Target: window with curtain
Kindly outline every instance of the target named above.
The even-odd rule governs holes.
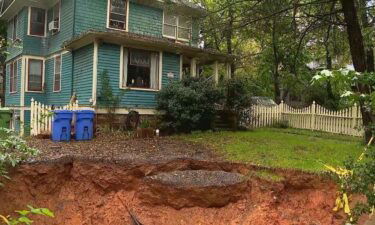
[[[16,93],[17,91],[17,82],[18,72],[18,68],[17,70],[18,65],[17,61],[15,61],[10,64],[9,72],[10,72],[9,80],[10,82],[9,92],[12,93]]]
[[[55,57],[54,70],[54,84],[53,88],[54,92],[58,92],[61,91],[61,57],[60,55]]]
[[[127,16],[127,0],[108,0],[109,2],[109,12],[108,20],[109,18],[108,24],[109,28],[117,29],[122,30],[126,30]]]
[[[39,92],[43,91],[43,60],[31,59],[29,59],[28,62],[28,91],[34,91]]]
[[[159,53],[155,52],[133,49],[124,49],[124,61],[123,82],[122,86],[124,87],[149,89],[156,90],[159,88]]]
[[[12,34],[12,39],[13,41],[17,39],[17,30],[18,20],[18,16],[16,15],[13,19]]]
[[[181,40],[189,40],[191,39],[192,27],[192,19],[189,17],[181,16],[177,16],[172,14],[164,13],[164,20],[163,35],[166,37]]]
[[[44,36],[45,34],[45,29],[46,17],[45,10],[43,9],[31,7],[30,13],[29,30],[29,34],[31,35],[40,36]]]

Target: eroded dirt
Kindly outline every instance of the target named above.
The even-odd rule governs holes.
[[[263,180],[255,176],[248,176],[257,168],[240,164],[224,162],[216,162],[187,157],[158,160],[154,158],[151,162],[129,160],[103,161],[70,157],[63,157],[57,160],[23,165],[16,170],[11,171],[12,181],[6,183],[6,188],[0,190],[0,214],[9,213],[17,209],[23,209],[28,204],[38,207],[47,207],[55,212],[57,218],[51,219],[35,217],[36,224],[77,225],[83,224],[88,225],[114,225],[131,224],[127,208],[136,214],[139,220],[146,225],[337,225],[342,224],[344,218],[332,212],[337,189],[333,182],[326,178],[294,171],[272,171],[285,179],[279,182]],[[170,172],[187,170],[220,171],[243,174],[246,181],[241,188],[234,188],[229,184],[225,190],[240,197],[230,201],[218,207],[202,207],[200,200],[195,198],[184,199],[190,203],[178,209],[162,202],[166,198],[144,198],[148,195],[154,197],[155,183],[146,181],[151,177]],[[224,187],[214,188],[215,183],[204,185],[205,190],[209,190],[212,194],[202,198],[220,198]],[[176,194],[180,189],[179,185],[170,185],[173,194],[168,195],[168,201],[180,201],[183,196]],[[194,175],[189,183],[192,192],[203,186],[194,183]]]

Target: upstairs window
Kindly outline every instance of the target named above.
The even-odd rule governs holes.
[[[42,92],[43,90],[43,60],[33,59],[29,59],[28,62],[28,77],[27,75],[28,81],[28,86],[27,84],[28,89],[26,90],[33,92]]]
[[[17,80],[18,74],[17,63],[18,65],[17,61],[15,61],[10,64],[9,69],[10,74],[9,79],[10,83],[9,90],[10,93],[16,93],[17,91]]]
[[[50,25],[49,23],[49,30],[51,30],[52,34],[58,33],[60,29],[60,10],[61,6],[60,1],[53,7],[52,12],[52,20]]]
[[[159,89],[159,76],[160,72],[159,57],[159,52],[154,52],[135,49],[124,49],[124,63],[122,83],[123,88],[129,87],[130,88],[138,88],[155,90]]]
[[[45,31],[46,15],[46,11],[43,9],[31,7],[30,9],[29,24],[29,35],[38,36],[45,36]]]
[[[55,57],[54,70],[54,83],[53,90],[54,92],[58,92],[61,91],[61,55]]]
[[[14,42],[17,38],[17,30],[18,20],[18,16],[16,15],[13,19],[12,34],[12,39]]]
[[[165,37],[172,38],[178,40],[188,41],[191,39],[192,25],[192,19],[188,17],[180,16],[178,16],[171,14],[164,13],[164,21],[163,34]]]
[[[127,0],[107,0],[109,1],[108,18],[108,28],[116,29],[121,30],[126,30],[127,18]]]

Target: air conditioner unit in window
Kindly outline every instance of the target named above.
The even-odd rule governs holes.
[[[59,29],[59,25],[58,21],[51,21],[49,24],[48,29],[49,27],[49,31],[57,31]]]

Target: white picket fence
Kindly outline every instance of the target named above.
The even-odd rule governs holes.
[[[251,112],[252,115],[251,126],[257,128],[271,126],[281,122],[286,122],[289,127],[302,129],[306,129],[354,136],[362,136],[363,134],[362,119],[359,106],[355,105],[353,107],[337,111],[329,110],[315,103],[307,107],[299,109],[290,106],[282,102],[282,103],[276,106],[269,106],[253,105]]]
[[[54,108],[50,105],[45,105],[32,99],[31,98],[30,115],[31,115],[30,122],[30,129],[31,127],[30,135],[32,136],[36,136],[42,134],[51,134],[53,115],[52,110],[79,110],[78,99],[75,103],[71,104],[61,107],[54,107]]]

